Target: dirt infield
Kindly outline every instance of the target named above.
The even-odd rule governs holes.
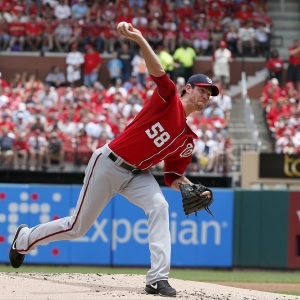
[[[33,273],[0,273],[0,300],[77,300],[122,299],[126,300],[143,299],[159,299],[159,296],[151,295],[147,295],[143,290],[145,283],[145,276],[141,275],[133,275],[129,274],[125,275],[115,274],[89,274]],[[202,300],[213,299],[222,300],[300,300],[298,296],[285,295],[226,286],[219,284],[205,283],[175,279],[170,278],[169,282],[177,291],[177,298],[183,299]]]

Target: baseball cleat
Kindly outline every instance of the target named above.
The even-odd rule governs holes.
[[[146,293],[151,294],[158,294],[162,296],[172,297],[176,297],[176,290],[170,286],[170,285],[167,280],[161,280],[151,285],[146,285],[145,290]]]
[[[22,229],[29,226],[25,225],[27,224],[22,224],[17,228],[12,244],[9,254],[9,258],[11,266],[14,268],[19,268],[22,264],[24,260],[25,256],[25,254],[20,254],[16,249],[16,241],[21,230]]]

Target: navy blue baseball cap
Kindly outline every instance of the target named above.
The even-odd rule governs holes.
[[[219,90],[217,86],[212,84],[212,81],[207,75],[203,74],[196,74],[194,75],[193,75],[188,79],[187,84],[199,86],[207,86],[211,87],[212,91],[212,96],[216,96],[219,94]]]

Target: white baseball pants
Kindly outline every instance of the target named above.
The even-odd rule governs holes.
[[[23,254],[28,253],[33,250],[39,245],[46,244],[53,241],[75,239],[84,235],[93,224],[112,197],[117,193],[121,194],[134,204],[143,209],[148,217],[149,245],[151,256],[151,268],[148,272],[146,278],[146,285],[152,284],[159,280],[168,279],[170,268],[171,242],[169,228],[169,211],[168,204],[156,180],[148,170],[144,171],[137,175],[121,167],[108,158],[111,151],[107,144],[101,148],[95,151],[90,160],[85,172],[84,182],[79,196],[75,211],[73,215],[29,228],[22,229],[16,242],[17,251]],[[116,162],[120,164],[124,161],[120,159]]]

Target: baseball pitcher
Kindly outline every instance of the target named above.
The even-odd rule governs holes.
[[[197,74],[190,77],[179,95],[175,83],[171,81],[162,67],[156,55],[140,31],[128,23],[122,22],[118,24],[117,30],[120,35],[137,43],[142,51],[149,73],[156,85],[153,95],[133,121],[128,125],[124,132],[108,144],[96,150],[93,154],[86,169],[84,181],[74,214],[70,216],[35,226],[31,228],[24,224],[20,225],[16,231],[9,255],[11,266],[17,269],[22,265],[25,255],[40,245],[55,241],[76,239],[84,235],[90,228],[111,198],[117,193],[121,194],[134,204],[143,209],[148,218],[149,244],[151,255],[151,267],[146,276],[146,284],[145,291],[150,294],[158,294],[164,296],[176,296],[176,291],[168,282],[170,268],[171,242],[169,228],[169,217],[168,204],[157,182],[148,169],[152,166],[164,160],[164,180],[167,185],[182,192],[184,213],[189,214],[204,209],[210,213],[209,206],[212,200],[212,192],[203,186],[193,184],[183,175],[187,166],[191,161],[194,145],[193,141],[197,136],[186,123],[186,118],[193,112],[203,110],[206,106],[210,96],[216,96],[219,92],[218,87],[212,84],[211,79],[203,74]]]

